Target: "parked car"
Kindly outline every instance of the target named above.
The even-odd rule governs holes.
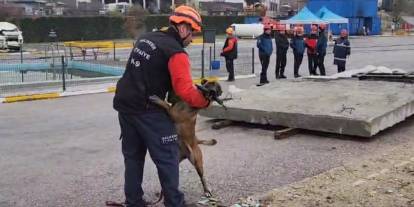
[[[11,23],[7,22],[0,22],[0,49],[19,50],[20,50],[21,47],[23,43],[23,38],[22,33],[18,28],[17,26]]]

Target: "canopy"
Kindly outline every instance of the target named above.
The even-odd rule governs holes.
[[[303,8],[303,9],[294,16],[287,20],[281,21],[282,23],[289,24],[314,24],[329,23],[326,21],[321,19],[315,15],[306,7]]]
[[[328,7],[323,6],[316,14],[316,16],[325,21],[329,23],[335,23],[339,24],[341,23],[348,24],[349,22],[348,18],[345,18],[334,13],[327,8]]]

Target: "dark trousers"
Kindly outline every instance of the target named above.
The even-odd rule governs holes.
[[[227,58],[225,59],[226,63],[226,67],[228,74],[228,79],[229,81],[233,81],[235,80],[234,73],[234,59],[231,59]]]
[[[287,60],[287,52],[279,52],[277,53],[276,62],[276,69],[275,74],[276,72],[276,78],[278,78],[282,76],[284,76],[284,72]]]
[[[139,115],[119,114],[119,120],[121,129],[122,143],[122,152],[124,157],[125,171],[125,182],[124,189],[127,207],[143,207],[144,203],[142,199],[144,193],[141,186],[143,178],[143,174],[146,152],[148,151],[157,168],[159,178],[165,198],[164,202],[166,207],[180,207],[184,206],[184,195],[179,190],[179,149],[178,138],[174,124],[165,112],[154,112],[152,113],[144,113]]]
[[[294,53],[294,75],[297,76],[299,75],[299,69],[303,59],[303,54],[298,54]]]
[[[346,62],[345,61],[341,62],[343,61],[337,63],[337,67],[338,73],[343,72],[345,71],[346,67]]]
[[[310,53],[307,54],[308,58],[308,64],[309,74],[312,75],[316,75],[316,70],[318,62],[318,59],[317,54],[308,54]]]
[[[263,54],[259,54],[259,58],[261,63],[262,68],[260,76],[260,83],[264,83],[268,82],[267,75],[267,71],[270,59],[270,55]]]
[[[325,54],[318,54],[318,65],[320,73],[320,75],[326,76],[324,75],[326,75],[325,68],[324,64]]]

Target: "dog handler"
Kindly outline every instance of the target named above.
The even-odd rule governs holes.
[[[209,101],[205,99],[201,92],[197,90],[191,79],[189,57],[183,48],[191,44],[193,32],[200,32],[202,21],[199,13],[194,9],[188,6],[178,6],[169,18],[170,26],[166,31],[151,32],[143,35],[137,40],[128,60],[124,74],[118,82],[113,104],[114,109],[118,111],[125,168],[125,183],[124,187],[125,197],[125,206],[130,207],[144,207],[142,183],[145,158],[147,150],[156,166],[164,197],[164,204],[168,207],[180,207],[185,206],[183,193],[179,191],[179,150],[177,133],[173,122],[163,109],[149,101],[148,97],[154,94],[164,100],[167,93],[172,91],[191,106],[197,108],[204,108],[209,105]]]

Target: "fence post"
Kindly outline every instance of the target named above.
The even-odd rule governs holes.
[[[23,44],[20,44],[20,55],[21,63],[23,63],[23,49],[22,51]]]
[[[209,50],[209,71],[211,71],[212,67],[211,69],[212,65],[211,66],[212,59],[212,48],[210,45]]]
[[[253,47],[252,50],[252,74],[256,73],[255,72],[255,67],[254,69],[255,61],[255,51]]]
[[[202,64],[201,78],[203,79],[205,76],[204,72],[205,68],[204,65],[205,67],[204,62],[204,49],[202,49],[201,52],[201,66]]]
[[[65,63],[64,56],[61,56],[62,70],[62,81],[63,91],[67,90],[66,89],[65,76]]]
[[[69,43],[70,59],[73,60],[73,53],[71,43]]]
[[[113,44],[113,51],[114,57],[114,61],[116,61],[116,46],[114,41]]]
[[[21,78],[23,84],[24,81],[24,71],[23,70],[19,71],[21,72]]]

